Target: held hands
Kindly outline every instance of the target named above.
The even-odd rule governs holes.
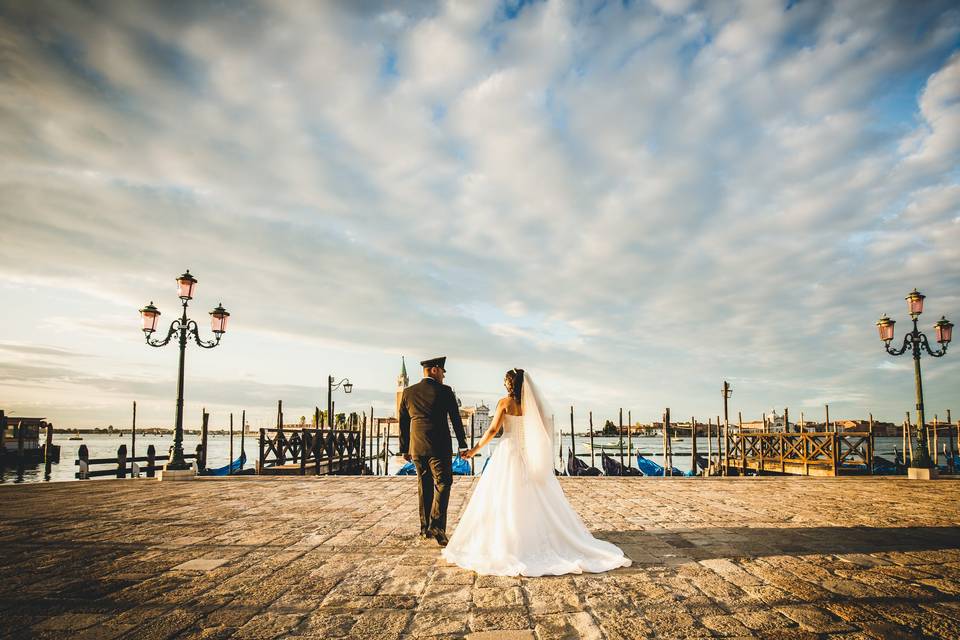
[[[469,459],[476,455],[477,452],[474,447],[470,449],[459,450],[459,456],[465,459]]]
[[[409,453],[406,453],[402,454],[402,456],[405,461],[410,462],[412,461],[412,455]]]

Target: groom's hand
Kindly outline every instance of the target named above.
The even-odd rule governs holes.
[[[412,455],[409,453],[406,453],[402,454],[402,456],[405,461],[410,462],[412,461]]]
[[[460,449],[458,453],[458,455],[462,458],[467,458],[472,457],[470,454],[471,450],[469,449]]]

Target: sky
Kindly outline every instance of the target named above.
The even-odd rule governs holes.
[[[153,300],[165,328],[178,312],[174,277],[189,268],[199,281],[189,312],[210,338],[208,312],[220,301],[232,313],[228,332],[216,350],[187,347],[186,422],[195,427],[205,406],[216,428],[244,409],[253,428],[272,425],[277,400],[283,399],[288,423],[325,405],[327,374],[353,381],[353,394],[335,393],[338,410],[391,414],[402,356],[416,381],[419,360],[446,354],[448,379],[465,405],[497,402],[505,370],[520,366],[537,382],[556,413],[614,419],[621,406],[636,421],[656,421],[667,406],[675,419],[714,417],[722,411],[721,384],[732,383],[731,410],[751,419],[788,406],[793,417],[866,417],[897,421],[914,405],[913,362],[885,354],[873,323],[885,312],[897,321],[897,345],[909,323],[904,297],[914,286],[928,296],[920,324],[927,333],[941,315],[960,320],[960,17],[954,2],[844,1],[644,2],[124,2],[16,0],[0,4],[0,408],[16,415],[46,416],[59,427],[127,426],[136,400],[139,426],[172,426],[178,350],[145,346],[137,309]],[[960,413],[960,351],[922,360],[927,414]]]

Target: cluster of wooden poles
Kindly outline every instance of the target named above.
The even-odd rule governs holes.
[[[711,417],[704,423],[691,416],[689,424],[671,424],[671,410],[667,407],[662,414],[660,425],[664,463],[667,475],[672,472],[674,455],[691,456],[691,472],[697,473],[698,443],[699,430],[706,430],[708,471],[715,469],[719,471],[723,469],[724,434],[731,428],[728,419],[721,420],[719,414],[714,421]],[[951,410],[947,409],[946,422],[941,422],[936,414],[932,424],[923,425],[930,444],[930,454],[934,464],[938,464],[941,447],[944,459],[954,461],[960,447],[960,420],[953,424]],[[634,455],[633,433],[640,428],[649,431],[650,427],[640,427],[633,424],[631,411],[627,411],[626,443],[624,437],[623,409],[620,408],[617,432],[619,439],[618,453],[620,465],[631,466]],[[575,408],[571,405],[569,414],[570,430],[570,453],[575,457],[586,458],[589,454],[591,467],[596,467],[595,431],[592,411],[588,412],[588,424],[587,435],[590,445],[590,453],[577,453],[575,421]],[[810,425],[819,432],[830,433],[843,433],[838,424],[830,419],[830,406],[825,404],[825,422],[808,424],[802,411],[796,425],[796,433],[806,433]],[[920,435],[919,426],[912,422],[909,410],[901,430],[904,465],[909,465],[914,457],[911,434]],[[688,432],[691,439],[691,453],[673,454],[673,439],[678,434]],[[762,432],[768,432],[775,422],[762,414]],[[789,408],[785,408],[783,415],[783,430],[790,433]],[[558,453],[561,469],[564,468],[564,440],[560,438]],[[736,429],[739,434],[744,433],[742,413],[738,411]],[[873,415],[869,413],[868,430],[872,435],[874,422]],[[945,442],[938,442],[942,434],[946,435]],[[955,426],[957,435],[950,433]]]

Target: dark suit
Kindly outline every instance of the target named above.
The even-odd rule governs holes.
[[[399,407],[400,454],[411,454],[417,473],[420,504],[421,532],[436,531],[445,532],[447,510],[452,482],[452,450],[448,419],[452,422],[460,449],[467,449],[464,429],[455,395],[451,387],[442,384],[428,377],[404,390]]]

